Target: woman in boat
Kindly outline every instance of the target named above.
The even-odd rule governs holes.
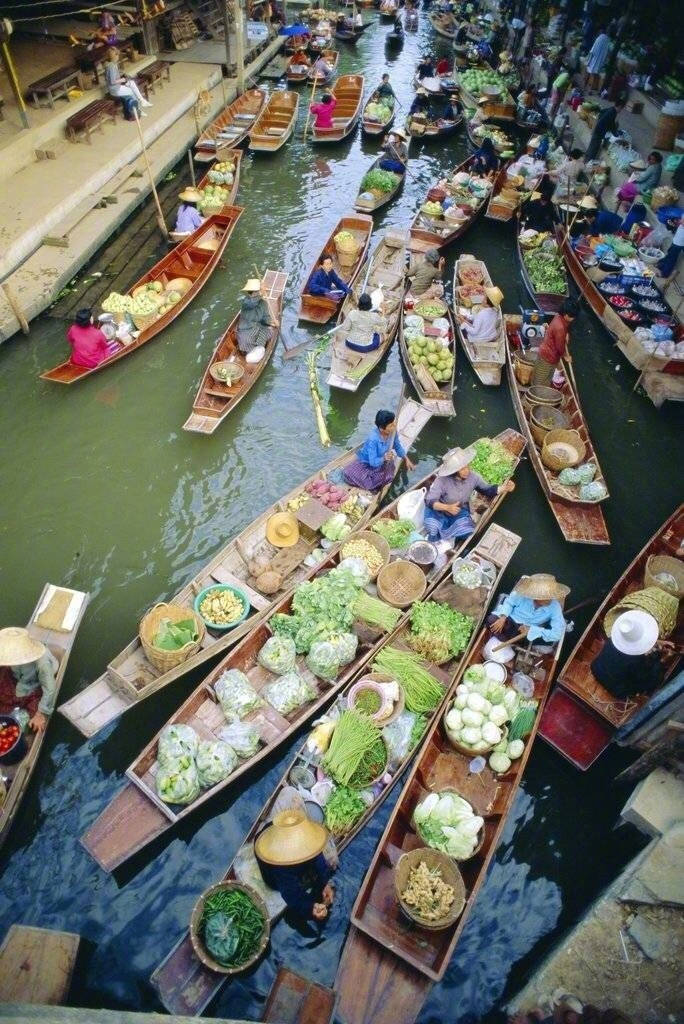
[[[566,627],[561,602],[569,592],[569,588],[559,583],[552,574],[538,573],[522,579],[515,589],[500,601],[494,611],[486,620],[492,634],[504,640],[523,634],[528,641],[532,642],[540,640],[547,644],[554,644],[562,638]]]
[[[344,479],[349,485],[370,491],[376,491],[391,482],[395,474],[395,459],[404,460],[407,468],[411,471],[415,466],[408,456],[399,439],[394,413],[387,410],[380,410],[376,415],[374,428],[360,449],[357,458],[343,471]]]
[[[346,347],[357,352],[369,352],[378,349],[383,336],[387,330],[387,321],[380,311],[373,310],[373,305],[371,297],[368,293],[362,293],[359,298],[357,310],[351,310],[343,322],[335,328],[335,335],[343,340]]]
[[[181,202],[177,214],[175,228],[175,232],[185,234],[190,234],[204,223],[204,219],[198,211],[197,206],[202,197],[200,191],[193,187],[187,187],[178,196]]]
[[[309,819],[304,811],[292,808],[275,814],[272,821],[260,834],[255,841],[254,848],[255,856],[264,881],[269,887],[278,891],[292,913],[302,919],[312,918],[321,922],[327,918],[334,899],[334,891],[329,881],[333,871],[323,854],[329,836],[324,826]]]
[[[7,627],[0,630],[0,714],[10,714],[16,707],[29,715],[28,725],[37,733],[43,732],[54,709],[57,694],[56,673],[58,666],[57,660],[44,644],[32,637],[24,627]]]
[[[408,158],[408,154],[407,135],[400,129],[392,129],[389,134],[388,138],[383,147],[385,151],[385,155],[379,165],[380,169],[392,172],[399,175],[404,175]]]
[[[263,359],[272,328],[276,326],[273,322],[271,312],[268,304],[261,294],[261,282],[257,279],[249,279],[242,290],[244,294],[242,298],[237,328],[237,340],[239,351],[246,356],[246,361],[250,363],[258,363]]]
[[[67,333],[67,340],[71,346],[71,361],[74,365],[87,368],[93,368],[97,366],[118,350],[118,343],[109,340],[103,331],[94,324],[94,319],[91,309],[83,308],[76,313],[75,322],[69,329]]]
[[[118,50],[113,47],[108,50],[105,66],[105,82],[109,95],[122,101],[125,117],[130,120],[134,119],[136,109],[140,111],[141,116],[146,116],[145,108],[153,106],[141,93],[134,78],[121,74],[118,63],[120,55]]]
[[[414,299],[418,297],[422,299],[438,298],[444,295],[444,287],[442,279],[445,261],[437,249],[431,249],[426,251],[423,262],[419,264],[412,276],[409,292]]]
[[[440,124],[452,124],[461,116],[462,110],[461,104],[453,93],[447,98],[445,106],[442,111],[441,116],[439,119]]]
[[[473,313],[465,314],[461,323],[461,330],[465,338],[470,342],[494,343],[499,339],[500,326],[499,307],[503,299],[503,294],[497,286],[485,288],[486,304],[480,307]]]
[[[430,541],[451,540],[471,535],[475,528],[470,509],[469,500],[474,490],[488,498],[514,490],[515,484],[510,480],[499,486],[487,484],[480,475],[470,470],[469,466],[475,456],[474,446],[466,449],[456,448],[446,456],[425,499],[424,527]]]
[[[409,109],[409,117],[415,114],[422,115],[426,115],[429,109],[429,97],[427,91],[419,87]]]
[[[290,67],[297,66],[304,68],[310,68],[311,62],[304,50],[297,50],[290,59]]]
[[[376,92],[376,97],[380,99],[390,99],[394,101],[396,97],[392,86],[390,82],[390,77],[388,73],[384,73],[382,76],[381,83]]]
[[[554,206],[552,200],[554,186],[549,178],[544,177],[538,187],[537,198],[533,198],[523,205],[522,218],[525,228],[553,234],[556,222]]]
[[[325,81],[328,81],[332,74],[333,69],[327,62],[322,54],[321,54],[315,62],[313,66],[313,70],[318,79]]]
[[[556,192],[553,199],[558,202],[568,201],[568,197],[572,197],[580,175],[584,170],[584,165],[582,151],[577,148],[573,148],[568,155],[558,166],[555,170],[549,172],[549,176],[556,184]]]
[[[591,663],[591,670],[595,679],[618,699],[626,699],[640,693],[650,693],[662,684],[665,674],[665,667],[660,656],[659,649],[668,647],[668,642],[659,641],[659,626],[655,617],[640,609],[631,609],[617,616],[612,626],[610,636],[605,642],[601,650]]]
[[[486,176],[491,178],[499,169],[500,162],[491,138],[488,136],[483,139],[481,144],[475,151],[472,158],[471,167],[474,173]]]
[[[334,96],[329,93],[325,93],[322,98],[320,103],[310,104],[310,110],[315,116],[314,128],[318,129],[331,129],[333,126],[333,115],[337,102]]]
[[[314,295],[324,296],[336,302],[345,295],[349,294],[351,290],[348,284],[335,272],[332,257],[324,256],[319,266],[310,278],[308,293]]]
[[[538,356],[534,366],[532,384],[539,386],[550,386],[554,372],[558,367],[564,357],[569,363],[573,360],[568,351],[570,326],[578,314],[578,305],[573,299],[566,299],[563,304],[559,313],[555,315],[547,327],[538,351]]]

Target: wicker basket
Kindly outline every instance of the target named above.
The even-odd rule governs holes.
[[[422,597],[426,588],[427,582],[424,572],[414,563],[403,559],[399,559],[382,566],[377,578],[377,589],[379,597],[392,607],[405,608]]]
[[[144,314],[130,313],[131,318],[139,331],[143,331],[157,321],[160,315],[158,311],[153,312],[155,313]]]
[[[536,443],[541,447],[548,433],[552,430],[567,429],[569,425],[569,418],[556,407],[544,406],[535,406],[531,408],[530,417],[530,430]],[[553,420],[553,426],[545,426],[542,421],[542,418]]]
[[[199,650],[206,631],[205,624],[192,608],[166,603],[159,603],[150,609],[143,617],[139,625],[139,637],[147,660],[156,668],[162,672],[169,671],[189,658]],[[174,622],[190,619],[194,620],[198,638],[178,650],[166,651],[152,645],[162,619],[169,619]]]
[[[537,357],[537,352],[536,351],[524,352],[516,351],[514,358],[514,370],[515,376],[518,381],[523,387],[527,387],[531,382]]]
[[[345,553],[346,548],[350,542],[354,541],[363,540],[374,546],[383,559],[383,565],[388,565],[390,558],[390,546],[386,539],[376,533],[369,531],[360,531],[349,538],[341,548],[341,559],[347,557]],[[371,579],[375,579],[383,567],[382,565],[377,572],[371,574]]]
[[[431,321],[446,316],[447,312],[447,305],[441,300],[437,298],[433,298],[421,303],[420,301],[416,302],[415,309],[416,314],[421,316],[425,319]],[[439,307],[440,311],[437,313],[431,313],[430,315],[420,312],[420,307],[426,304],[432,306]]]
[[[407,851],[400,858],[395,868],[394,877],[396,896],[402,910],[410,919],[420,926],[432,930],[444,929],[454,924],[463,911],[466,902],[465,887],[460,871],[452,859],[442,852],[428,847]],[[404,902],[401,893],[405,890],[411,871],[422,862],[430,869],[438,868],[445,883],[452,886],[455,891],[455,898],[447,915],[437,921],[429,921],[422,917],[418,911]]]
[[[341,268],[348,268],[353,266],[356,262],[360,246],[359,248],[352,252],[342,251],[337,253],[337,260]]]
[[[549,430],[544,439],[541,451],[541,459],[545,466],[554,471],[559,472],[566,468],[575,466],[581,463],[586,453],[586,446],[577,431],[562,429]],[[552,449],[554,445],[564,445],[575,452],[574,458],[568,451],[567,457]]]
[[[606,613],[603,622],[606,635],[610,636],[612,627],[617,617],[623,612],[633,609],[640,609],[652,615],[658,623],[660,639],[672,633],[676,625],[679,606],[678,598],[657,586],[652,586],[642,590],[633,592],[627,595],[617,604]]]
[[[258,892],[251,887],[236,881],[225,881],[213,885],[200,896],[193,910],[190,923],[190,937],[195,954],[202,963],[211,970],[220,974],[233,975],[243,972],[253,965],[262,955],[268,943],[270,935],[270,921],[267,907]],[[206,949],[199,935],[199,929],[205,902],[208,898],[219,891],[235,890],[240,891],[248,895],[262,915],[264,922],[264,928],[260,942],[254,955],[238,967],[228,968],[223,966],[213,959]]]
[[[561,393],[554,388],[543,385],[533,385],[525,393],[523,400],[529,408],[536,405],[561,406],[563,401],[563,397]]]
[[[684,596],[684,562],[680,559],[666,555],[651,555],[648,559],[645,567],[644,582],[644,587],[658,587],[667,593],[680,599]],[[673,577],[675,581],[674,585],[657,579],[657,574],[664,573]]]

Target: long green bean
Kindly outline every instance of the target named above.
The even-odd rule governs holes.
[[[441,702],[444,692],[439,682],[422,666],[420,657],[416,654],[397,650],[389,646],[383,648],[378,654],[373,664],[373,668],[380,672],[388,674],[400,684],[404,692],[406,709],[419,714],[430,713]]]

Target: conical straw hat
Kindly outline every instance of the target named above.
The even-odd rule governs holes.
[[[276,814],[271,825],[264,830],[255,842],[255,852],[257,857],[265,863],[282,866],[299,864],[311,860],[321,853],[325,846],[328,838],[328,833],[324,826],[311,820],[302,810],[290,809]]]
[[[465,449],[458,447],[454,449],[446,455],[442,464],[437,470],[437,476],[450,476],[466,466],[475,458],[475,448],[471,446]]]
[[[39,641],[32,638],[26,629],[21,627],[7,627],[0,630],[0,665],[7,666],[16,666],[33,663],[41,658],[46,651],[45,646]]]
[[[570,588],[558,582],[552,574],[538,573],[523,578],[514,589],[518,594],[532,599],[546,601],[555,599],[561,601],[569,592]]]
[[[197,203],[202,199],[202,194],[197,188],[191,187],[187,187],[177,196],[181,201]]]

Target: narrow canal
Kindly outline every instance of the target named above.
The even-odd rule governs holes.
[[[84,687],[131,638],[145,609],[174,591],[226,541],[293,484],[363,437],[378,407],[395,405],[403,381],[397,346],[357,394],[333,393],[327,417],[334,448],[322,450],[312,415],[305,360],[283,361],[281,348],[248,399],[212,438],[184,433],[181,428],[214,342],[236,310],[238,291],[253,269],[282,268],[289,273],[284,332],[289,345],[307,337],[296,321],[298,293],[312,261],[338,218],[351,207],[361,176],[378,150],[358,133],[337,148],[315,148],[302,137],[307,105],[303,94],[296,136],[276,158],[245,157],[238,202],[247,208],[223,263],[193,307],[146,349],[72,389],[39,382],[38,372],[63,357],[65,324],[46,316],[0,349],[0,433],[4,445],[0,514],[1,624],[24,622],[45,580],[88,589],[92,599],[62,688],[62,701]],[[290,756],[287,750],[226,795],[211,802],[112,878],[102,873],[77,839],[121,785],[122,771],[200,677],[197,673],[170,686],[88,744],[55,714],[38,769],[1,857],[0,937],[13,921],[79,932],[85,945],[71,997],[76,1005],[155,1009],[147,978],[184,930],[198,892],[220,877]],[[443,984],[433,990],[420,1021],[498,1021],[498,1009],[525,976],[525,972],[641,844],[631,832],[612,830],[628,790],[613,781],[625,755],[613,752],[584,776],[538,741],[492,869]],[[586,308],[573,328],[575,363],[582,402],[612,495],[605,511],[613,546],[595,549],[564,544],[529,465],[522,466],[516,492],[504,505],[499,521],[524,537],[507,577],[509,585],[521,572],[550,571],[572,586],[571,604],[606,591],[636,551],[681,500],[681,465],[678,461],[684,408],[670,404],[660,412],[633,390],[634,373]],[[285,920],[275,928],[268,956],[252,973],[226,986],[211,1012],[216,1016],[258,1018],[278,966],[283,963],[332,985],[354,897],[391,808],[392,798],[342,857],[335,908],[327,927],[298,927]],[[419,439],[416,477],[428,471],[446,448],[516,423],[506,387],[484,391],[460,357],[454,420],[434,420]],[[340,70],[365,72],[368,90],[387,68],[403,107],[411,103],[413,69],[422,49],[442,49],[421,13],[421,28],[398,53],[388,54],[383,40],[390,28],[377,22],[354,49],[343,46]],[[449,254],[449,264],[463,250],[484,259],[505,294],[504,309],[514,311],[524,295],[516,273],[512,229],[482,219]],[[404,192],[376,221],[376,230],[408,224],[429,183],[465,156],[462,134],[443,149],[427,146],[414,152]],[[577,614],[576,628],[581,630],[592,609]]]

